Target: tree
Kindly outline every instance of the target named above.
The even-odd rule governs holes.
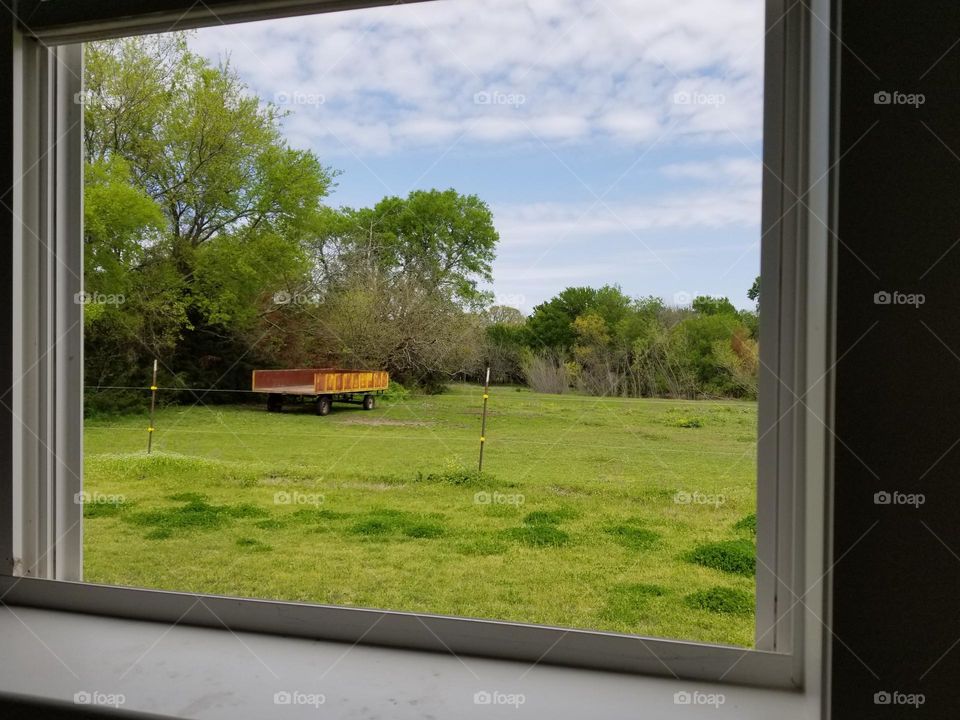
[[[251,94],[228,63],[215,66],[189,51],[184,34],[109,40],[87,46],[84,103],[88,187],[86,192],[88,272],[91,282],[124,286],[134,301],[118,308],[125,321],[113,323],[111,332],[123,330],[127,338],[111,337],[109,347],[125,344],[126,374],[133,376],[155,356],[163,356],[167,364],[191,368],[189,382],[212,382],[238,358],[258,359],[253,331],[262,329],[263,319],[278,310],[263,301],[290,284],[301,284],[311,275],[305,243],[324,213],[322,202],[336,176],[311,153],[289,147],[281,134],[281,112]],[[88,333],[88,361],[104,354],[104,325],[94,325]],[[157,327],[149,328],[135,319],[146,307]]]

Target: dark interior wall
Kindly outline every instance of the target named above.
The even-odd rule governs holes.
[[[836,720],[882,717],[956,717],[960,711],[960,453],[960,126],[960,6],[955,0],[916,2],[845,0],[840,9],[840,107],[838,223],[838,287],[836,407],[834,598],[832,705]],[[923,693],[924,705],[887,707],[874,703],[876,693]],[[883,305],[880,292],[924,295],[922,305],[903,296]],[[877,492],[922,494],[924,499],[894,496],[890,504],[878,504]],[[920,98],[878,96],[882,93],[923,94]],[[893,705],[909,699],[894,696]]]

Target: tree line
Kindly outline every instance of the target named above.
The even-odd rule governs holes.
[[[185,34],[107,40],[87,46],[85,76],[85,368],[89,407],[94,410],[139,406],[143,396],[135,392],[96,392],[97,388],[146,386],[153,358],[161,359],[166,385],[185,388],[177,398],[193,401],[199,396],[187,388],[248,389],[253,367],[337,366],[385,368],[401,383],[437,391],[453,378],[477,378],[489,363],[498,382],[521,382],[553,393],[575,388],[594,394],[701,396],[756,394],[756,313],[738,311],[725,299],[697,298],[690,309],[675,309],[654,298],[631,299],[616,288],[569,288],[525,316],[515,309],[495,306],[488,291],[499,237],[488,205],[476,196],[436,189],[386,197],[370,208],[331,207],[326,202],[340,175],[311,152],[291,147],[282,135],[283,110],[253,95],[227,61],[215,65],[190,51]]]

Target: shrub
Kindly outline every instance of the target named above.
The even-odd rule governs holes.
[[[750,594],[741,590],[720,586],[716,586],[711,588],[693,593],[684,597],[684,603],[691,608],[717,613],[723,613],[741,615],[751,615],[754,611],[754,597]]]
[[[755,575],[756,553],[753,543],[746,540],[739,539],[711,543],[700,545],[686,556],[687,560],[696,564],[730,573],[748,576]]]
[[[671,427],[690,429],[703,427],[704,423],[703,419],[698,417],[680,417],[669,419],[666,424]]]
[[[660,537],[658,533],[647,529],[625,524],[609,526],[604,531],[622,545],[630,549],[637,550],[645,550],[654,546]]]
[[[401,402],[409,399],[411,395],[411,391],[399,382],[391,380],[386,391],[379,398],[386,402]]]
[[[529,387],[537,392],[555,394],[562,394],[569,389],[571,382],[569,368],[562,362],[549,353],[531,353],[526,354],[522,363],[522,371]]]
[[[443,470],[426,474],[418,472],[416,479],[419,482],[441,483],[458,486],[488,485],[494,481],[493,477],[476,469],[468,468],[449,462]]]
[[[756,536],[757,530],[757,518],[756,513],[752,513],[745,516],[734,525],[734,529],[736,530],[748,532],[754,536]]]

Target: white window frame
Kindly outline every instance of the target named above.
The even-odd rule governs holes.
[[[82,287],[82,166],[81,41],[155,30],[170,19],[158,16],[67,26],[36,34],[20,27],[14,39],[14,194],[13,378],[10,394],[0,410],[12,414],[14,471],[4,497],[12,497],[13,513],[0,515],[0,597],[3,603],[306,637],[695,679],[787,688],[803,687],[805,618],[819,617],[826,601],[822,586],[831,444],[833,245],[829,241],[830,129],[829,0],[806,3],[766,0],[767,15],[761,272],[763,292],[758,465],[757,649],[508,622],[95,585],[82,582],[82,506],[73,499],[82,489],[82,306],[73,300]],[[330,11],[329,1],[282,0],[268,4],[242,1],[217,9],[216,23]],[[210,14],[180,15],[179,28],[213,23]],[[334,2],[336,10],[390,2]]]

